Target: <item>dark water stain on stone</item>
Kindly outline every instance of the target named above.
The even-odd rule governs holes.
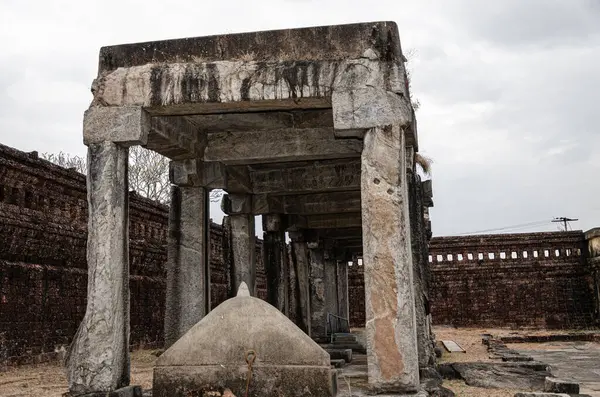
[[[164,66],[160,65],[152,67],[150,79],[151,89],[151,95],[150,102],[152,106],[157,106],[162,104],[162,82],[164,71]]]
[[[214,63],[207,64],[208,80],[208,100],[211,102],[220,102],[219,71]]]

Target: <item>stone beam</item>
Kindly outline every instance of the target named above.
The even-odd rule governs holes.
[[[362,238],[362,228],[358,227],[356,228],[330,229],[322,229],[313,231],[317,233],[321,238],[331,240],[341,240]]]
[[[352,212],[360,212],[360,191],[352,191],[348,192],[339,192],[278,196],[265,195],[265,197],[257,197],[253,204],[253,214],[259,214],[277,213],[286,214],[298,214],[303,215]]]
[[[332,127],[302,129],[292,128],[273,130],[265,130],[242,132],[226,132],[212,133],[208,135],[208,144],[204,154],[204,161],[216,161],[231,165],[242,164],[331,159],[354,157],[359,157],[362,149],[361,140],[351,139],[340,140],[335,138]]]
[[[336,214],[314,215],[304,217],[306,224],[306,229],[322,229],[345,228],[356,228],[361,226],[361,215],[359,211],[358,213]]]
[[[215,162],[207,163],[194,159],[188,159],[186,160],[172,161],[170,164],[169,175],[171,183],[181,186],[201,186],[213,189],[216,188],[223,188],[227,180],[227,172],[226,168],[223,164]]]
[[[206,133],[200,133],[198,127],[194,124],[190,122],[184,117],[172,117],[164,116],[162,117],[152,117],[150,123],[150,128],[147,141],[146,148],[157,152],[173,160],[180,160],[187,159],[202,158],[207,141]]]
[[[265,168],[251,169],[252,186],[254,194],[285,194],[340,191],[344,191],[360,189],[360,161],[356,159],[347,159],[349,160],[325,161],[282,168]]]
[[[331,107],[326,109],[318,109],[284,110],[276,112],[272,111],[259,112],[226,113],[191,115],[185,117],[197,125],[200,131],[209,133],[226,132],[243,132],[263,130],[273,130],[291,128],[296,128],[300,129],[311,128],[333,127],[333,115]]]

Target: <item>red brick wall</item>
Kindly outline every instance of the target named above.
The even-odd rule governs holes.
[[[0,145],[0,363],[14,364],[46,361],[57,356],[55,351],[69,344],[85,312],[87,281],[86,249],[87,229],[87,208],[85,176],[38,159],[35,154],[28,154]],[[131,343],[135,345],[156,346],[162,344],[165,294],[165,273],[168,208],[132,193],[130,201],[130,269],[131,307]],[[230,262],[227,256],[227,235],[222,226],[212,223],[211,228],[210,248],[211,268],[211,299],[213,308],[227,298],[229,293]],[[266,294],[260,240],[257,244],[258,280],[259,296],[264,298]]]
[[[594,310],[593,283],[586,261],[586,243],[582,231],[469,236],[433,238],[430,244],[429,257],[432,272],[431,297],[431,309],[434,323],[461,326],[479,326],[488,327],[499,326],[522,327],[569,328],[585,327],[591,324]]]

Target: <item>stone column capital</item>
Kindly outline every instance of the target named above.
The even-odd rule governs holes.
[[[84,114],[83,129],[84,145],[106,142],[112,142],[120,144],[124,146],[141,145],[146,145],[148,140],[148,136],[151,126],[151,116],[140,106],[104,107],[92,106],[86,110]]]

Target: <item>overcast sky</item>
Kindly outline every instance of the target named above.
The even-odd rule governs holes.
[[[548,222],[555,216],[579,217],[572,228],[585,230],[600,225],[600,129],[600,0],[514,0],[492,1],[463,0],[387,1],[317,0],[227,1],[37,0],[0,0],[0,142],[25,151],[85,153],[81,129],[83,113],[91,101],[90,86],[96,75],[99,48],[104,45],[226,33],[383,20],[397,21],[404,51],[415,52],[409,65],[413,74],[413,92],[422,104],[417,113],[421,153],[433,158],[434,207],[431,211],[434,235],[449,235],[547,221],[545,225],[511,229],[517,231],[556,230],[557,225]]]

